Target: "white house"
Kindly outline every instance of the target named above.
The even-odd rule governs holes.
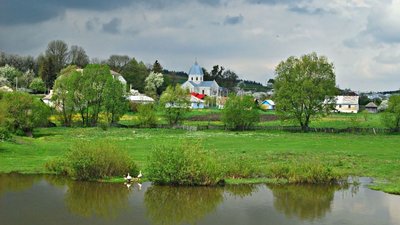
[[[273,100],[267,99],[269,100],[265,100],[262,102],[260,107],[265,110],[274,110],[275,108],[275,104]]]
[[[191,96],[190,101],[192,110],[193,109],[203,109],[205,104],[205,101],[203,99],[199,98],[197,94],[192,93]]]
[[[335,108],[337,112],[346,113],[357,113],[359,109],[359,103],[358,105],[359,97],[360,96],[336,96],[336,104]]]
[[[202,94],[213,97],[215,97],[219,96],[220,92],[220,87],[215,80],[213,81],[204,81],[204,76],[202,68],[198,65],[197,60],[194,65],[190,68],[189,73],[188,80],[184,83],[183,83],[181,87],[185,89],[188,89],[192,94],[192,92]]]

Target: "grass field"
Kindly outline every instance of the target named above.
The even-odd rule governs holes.
[[[335,128],[339,129],[356,127],[361,128],[385,128],[381,121],[381,114],[368,114],[366,120],[362,114],[363,113],[353,114],[339,113],[335,113],[326,117],[318,118],[314,118],[311,120],[310,127],[323,128]],[[186,125],[190,125],[194,126],[199,125],[223,125],[222,121],[216,121],[212,119],[214,114],[220,116],[222,111],[217,109],[201,109],[199,110],[193,110],[185,115],[185,120],[182,122]],[[276,118],[276,120],[262,121],[254,125],[261,126],[299,126],[295,121],[282,121]],[[122,117],[120,123],[124,125],[134,125],[138,124],[137,118],[135,113],[128,113]],[[159,111],[157,114],[159,124],[167,124],[167,122],[163,119],[162,115]],[[260,115],[275,115],[274,111],[260,111]],[[191,120],[192,117],[202,118],[202,120]]]
[[[150,149],[158,145],[173,146],[186,139],[198,141],[207,149],[212,149],[224,159],[221,164],[234,159],[238,159],[249,162],[262,171],[274,163],[293,163],[307,161],[316,161],[325,163],[344,174],[359,176],[369,176],[376,179],[377,184],[374,188],[393,193],[400,193],[400,156],[399,151],[400,135],[373,135],[339,134],[299,133],[253,131],[245,132],[215,131],[202,131],[192,132],[180,130],[164,129],[137,129],[111,128],[105,131],[99,128],[42,128],[35,131],[34,138],[15,137],[14,142],[6,142],[0,143],[0,172],[46,173],[44,165],[47,161],[55,157],[64,155],[73,144],[81,140],[91,141],[95,142],[102,139],[106,139],[116,145],[121,149],[126,149],[141,168],[145,168]]]

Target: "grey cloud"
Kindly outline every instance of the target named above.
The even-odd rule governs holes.
[[[301,14],[312,15],[320,15],[330,13],[332,12],[326,10],[322,8],[313,8],[297,6],[291,6],[290,8],[289,6],[289,11],[290,11]]]
[[[105,32],[113,34],[117,34],[121,32],[120,31],[121,19],[117,18],[113,18],[112,20],[107,23],[103,24],[102,26],[102,30]]]
[[[273,5],[282,4],[286,5],[287,4],[292,4],[306,1],[310,1],[308,0],[246,0],[250,3],[255,4],[264,4]]]
[[[95,30],[95,29],[99,24],[100,23],[98,18],[94,18],[90,20],[88,20],[85,24],[85,26],[86,30],[91,31]]]
[[[393,53],[392,51],[388,52],[382,52],[378,55],[374,57],[374,60],[379,63],[384,64],[392,64],[397,65],[400,61],[400,54]]]
[[[224,20],[224,25],[234,25],[239,24],[243,22],[244,18],[242,15],[236,16],[229,16],[228,14]]]
[[[0,10],[0,25],[10,26],[24,24],[33,24],[43,22],[63,15],[67,9],[82,9],[96,11],[106,11],[133,5],[138,6],[142,6],[155,9],[163,9],[167,7],[173,7],[180,4],[186,4],[187,2],[194,1],[203,4],[214,6],[220,5],[220,0],[187,0],[183,1],[177,0],[117,0],[113,1],[107,0],[67,0],[69,1],[61,0],[37,0],[29,3],[25,0],[2,0]]]

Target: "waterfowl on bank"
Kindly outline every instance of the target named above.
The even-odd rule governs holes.
[[[137,177],[139,180],[142,176],[142,175],[141,171],[140,171]]]
[[[131,182],[132,178],[129,173],[128,173],[126,177],[123,178],[128,182]]]

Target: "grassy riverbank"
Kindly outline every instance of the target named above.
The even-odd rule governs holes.
[[[251,167],[250,175],[263,176],[284,167],[290,169],[304,163],[320,163],[344,175],[369,176],[378,180],[374,188],[393,193],[400,193],[400,155],[398,151],[400,140],[400,135],[368,135],[346,134],[297,133],[253,131],[247,132],[209,131],[190,132],[181,130],[161,129],[134,129],[112,128],[104,131],[99,128],[46,128],[35,131],[34,138],[16,137],[14,142],[5,142],[0,144],[0,172],[46,173],[44,165],[49,160],[58,156],[62,156],[76,143],[83,140],[93,142],[106,139],[120,148],[128,151],[128,153],[141,168],[145,168],[150,150],[159,145],[173,146],[181,141],[189,139],[199,141],[204,148],[214,150],[221,158],[221,164],[227,164],[231,161],[238,162],[238,167],[245,170]],[[243,180],[228,180],[232,182],[251,182],[252,178]],[[253,182],[268,180],[257,176]]]

